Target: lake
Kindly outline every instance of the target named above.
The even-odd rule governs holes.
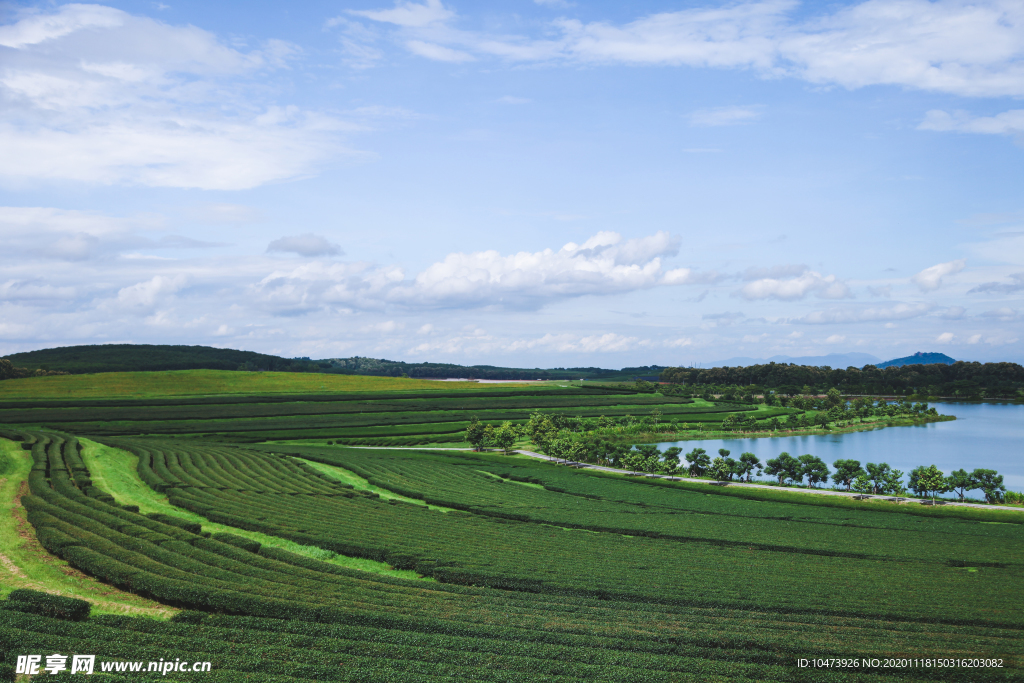
[[[962,468],[969,472],[977,468],[993,469],[1004,476],[1004,483],[1007,489],[1024,493],[1024,405],[979,403],[929,403],[941,414],[957,416],[957,420],[916,426],[894,427],[845,434],[698,440],[660,443],[658,447],[680,446],[686,453],[696,447],[703,447],[714,457],[720,448],[730,449],[733,459],[743,452],[753,452],[763,462],[785,451],[796,457],[808,453],[820,457],[830,465],[839,458],[859,460],[862,466],[867,462],[884,462],[906,473],[918,466],[934,464],[947,475],[954,470]]]

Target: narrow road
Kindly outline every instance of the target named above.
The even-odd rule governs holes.
[[[825,489],[781,487],[761,484],[734,482],[720,482],[640,472],[566,460],[522,449],[513,452],[543,460],[576,468],[594,470],[640,477],[664,479],[672,481],[682,481],[719,487],[726,486],[822,495],[836,496],[852,498],[863,494]],[[972,503],[965,503],[946,501],[941,506],[949,506],[1017,512],[1024,512],[1024,508],[1019,508]],[[361,446],[347,446],[351,448],[389,450],[436,450],[469,451],[474,450],[469,448],[387,447]],[[913,498],[897,498],[883,495],[870,495],[866,498],[899,502],[925,504],[929,501]]]

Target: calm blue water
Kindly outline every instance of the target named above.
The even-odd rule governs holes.
[[[934,464],[945,473],[962,468],[969,472],[976,468],[993,469],[1004,475],[1004,483],[1008,490],[1024,492],[1024,405],[969,403],[933,403],[940,414],[955,415],[958,420],[917,426],[887,428],[841,435],[827,435],[701,440],[660,443],[659,447],[679,446],[686,452],[700,446],[714,457],[720,447],[729,449],[733,458],[746,451],[753,452],[763,461],[785,451],[794,456],[808,453],[820,457],[829,465],[839,458],[860,460],[862,466],[867,462],[885,462],[906,473],[918,466]]]

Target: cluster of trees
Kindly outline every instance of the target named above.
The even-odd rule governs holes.
[[[919,394],[968,398],[1002,397],[1009,398],[1024,397],[1024,367],[1015,363],[983,363],[958,361],[950,365],[940,363],[893,366],[882,369],[870,364],[860,368],[833,369],[827,366],[806,366],[782,363],[773,363],[740,367],[695,368],[675,367],[662,371],[660,381],[674,384],[757,387],[756,394],[768,389],[787,395],[819,393],[834,387],[844,394],[903,395]]]
[[[508,454],[518,440],[529,437],[542,453],[560,459],[670,476],[711,477],[719,481],[751,481],[752,476],[766,474],[776,479],[779,485],[802,485],[805,479],[812,488],[833,481],[834,488],[866,494],[902,496],[912,489],[916,495],[934,498],[937,493],[956,492],[962,502],[967,491],[982,490],[988,503],[999,503],[1004,497],[1018,499],[1012,491],[1007,495],[1002,476],[994,470],[978,468],[969,473],[961,469],[946,476],[934,465],[917,467],[910,472],[908,484],[904,484],[904,472],[884,463],[867,463],[862,467],[858,460],[838,459],[832,463],[833,473],[821,458],[807,453],[796,457],[785,452],[762,463],[754,453],[744,452],[735,460],[729,449],[721,448],[714,460],[704,448],[696,447],[682,457],[682,448],[672,446],[663,451],[653,444],[631,446],[613,442],[593,431],[574,432],[555,425],[582,419],[534,413],[528,423],[516,425],[507,421],[497,427],[482,424],[475,417],[466,431],[466,438],[476,450],[487,447],[498,447]]]
[[[63,375],[68,373],[58,371],[47,370],[41,369],[30,369],[22,367],[15,367],[11,361],[7,358],[0,358],[0,380],[14,379],[37,376],[58,375]]]

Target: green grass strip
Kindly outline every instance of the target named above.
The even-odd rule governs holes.
[[[347,557],[322,548],[303,545],[278,537],[216,523],[200,515],[171,505],[166,495],[153,491],[139,477],[137,471],[138,458],[132,453],[81,438],[83,459],[91,474],[94,485],[112,495],[120,505],[137,505],[141,514],[161,513],[201,524],[204,531],[215,533],[226,532],[257,541],[264,545],[283,549],[303,556],[349,568],[393,577],[433,582],[433,579],[422,577],[414,571],[393,569],[385,563],[361,558]]]

